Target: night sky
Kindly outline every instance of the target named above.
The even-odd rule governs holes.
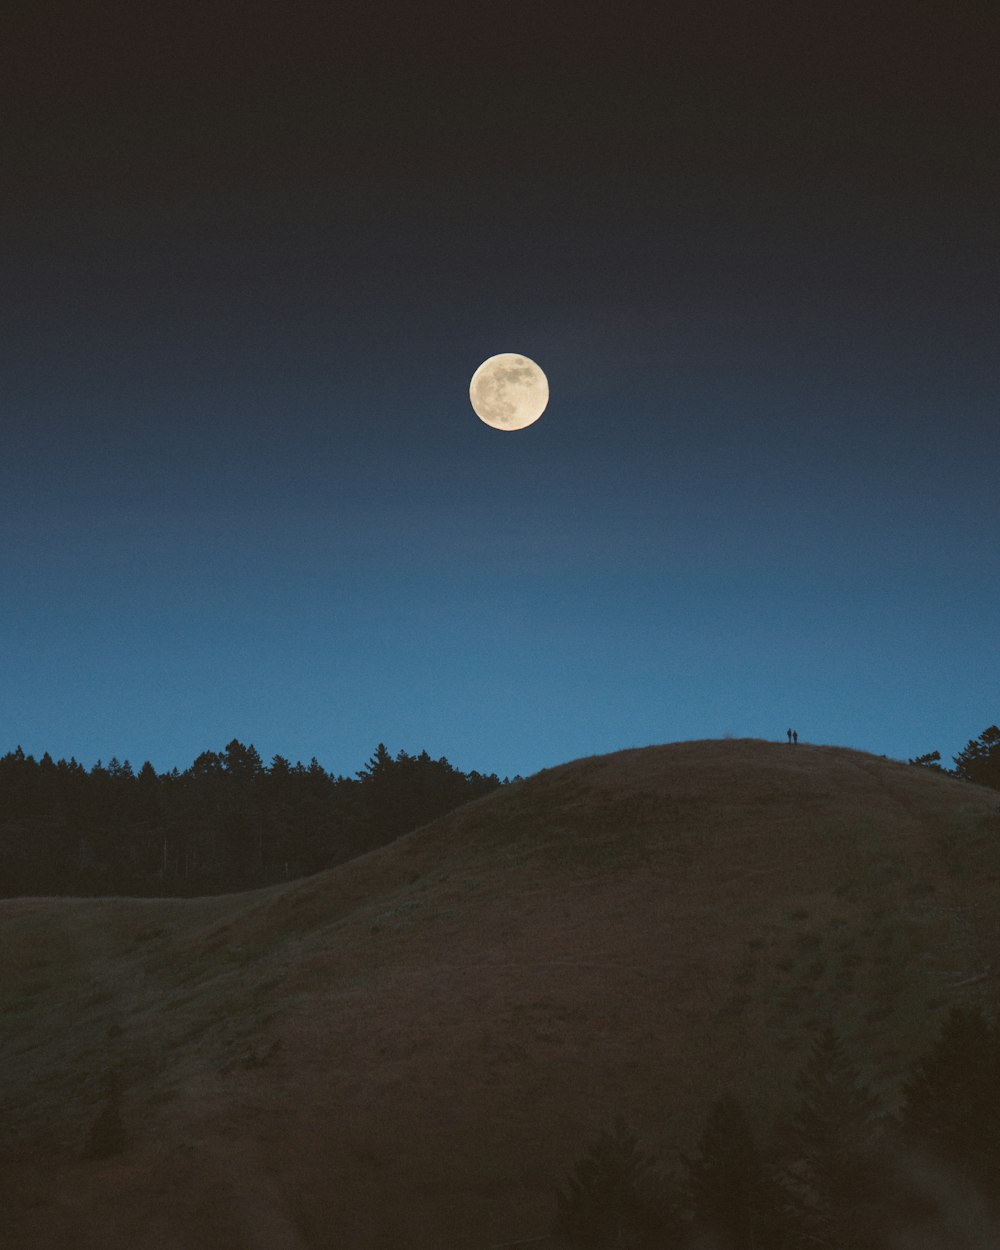
[[[728,734],[843,744],[902,758],[938,748],[947,759],[1000,715],[998,95],[994,59],[1000,25],[991,5],[844,6],[344,4],[321,15],[276,6],[111,6],[12,4],[0,32],[0,317],[0,749],[179,767],[233,739],[350,774],[380,742],[510,776],[619,747]],[[524,352],[546,371],[552,398],[541,420],[519,433],[488,429],[469,407],[469,377],[487,355]]]

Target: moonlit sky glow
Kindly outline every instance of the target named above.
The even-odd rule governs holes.
[[[998,507],[1000,326],[993,13],[988,6],[813,11],[813,7],[678,5],[665,32],[660,7],[536,6],[527,38],[496,43],[498,13],[488,5],[330,6],[323,17],[255,6],[239,22],[184,4],[99,15],[76,5],[58,25],[29,5],[0,33],[3,56],[0,402],[0,749],[178,767],[232,739],[351,773],[377,744],[446,755],[458,767],[524,774],[584,754],[655,742],[730,734],[841,743],[902,758],[936,748],[948,757],[1000,716]],[[554,400],[525,435],[498,438],[469,412],[469,378],[479,362],[512,344],[543,366]]]

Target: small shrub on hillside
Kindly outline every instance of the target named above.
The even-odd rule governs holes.
[[[84,1150],[84,1157],[91,1159],[104,1159],[124,1153],[126,1146],[126,1137],[120,1111],[120,1093],[119,1082],[116,1072],[110,1072],[103,1083],[105,1089],[103,1106],[92,1126]]]
[[[942,773],[945,771],[940,763],[941,757],[940,752],[936,750],[916,757],[908,759],[907,763],[912,766],[917,766],[937,772]]]

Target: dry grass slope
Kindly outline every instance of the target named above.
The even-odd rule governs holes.
[[[781,1104],[810,1035],[831,1017],[871,1077],[892,1097],[899,1072],[924,1045],[950,1004],[992,1000],[1000,957],[1000,821],[996,793],[849,749],[741,741],[683,743],[579,760],[499,791],[372,854],[314,878],[253,894],[194,900],[13,900],[0,903],[0,1138],[5,1234],[18,1250],[73,1244],[82,1250],[376,1248],[473,1250],[545,1230],[554,1191],[586,1139],[622,1112],[661,1150],[688,1149],[713,1096],[730,1088],[763,1114]],[[108,1098],[109,1073],[118,1073],[127,1150],[108,1159],[86,1157],[87,1136]]]

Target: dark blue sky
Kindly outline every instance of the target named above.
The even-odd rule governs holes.
[[[641,24],[619,5],[427,7],[338,6],[316,19],[250,6],[236,27],[186,11],[89,15],[85,4],[60,18],[33,4],[5,20],[2,208],[0,748],[181,767],[232,738],[351,773],[378,743],[446,756],[460,768],[523,774],[584,754],[690,737],[799,735],[902,757],[937,748],[948,758],[1000,715],[998,501],[998,119],[990,53],[999,32],[995,17],[942,5],[825,18],[773,6],[646,6]],[[549,376],[551,405],[538,423],[515,434],[488,429],[469,408],[468,379],[483,357],[508,349],[532,356]]]

